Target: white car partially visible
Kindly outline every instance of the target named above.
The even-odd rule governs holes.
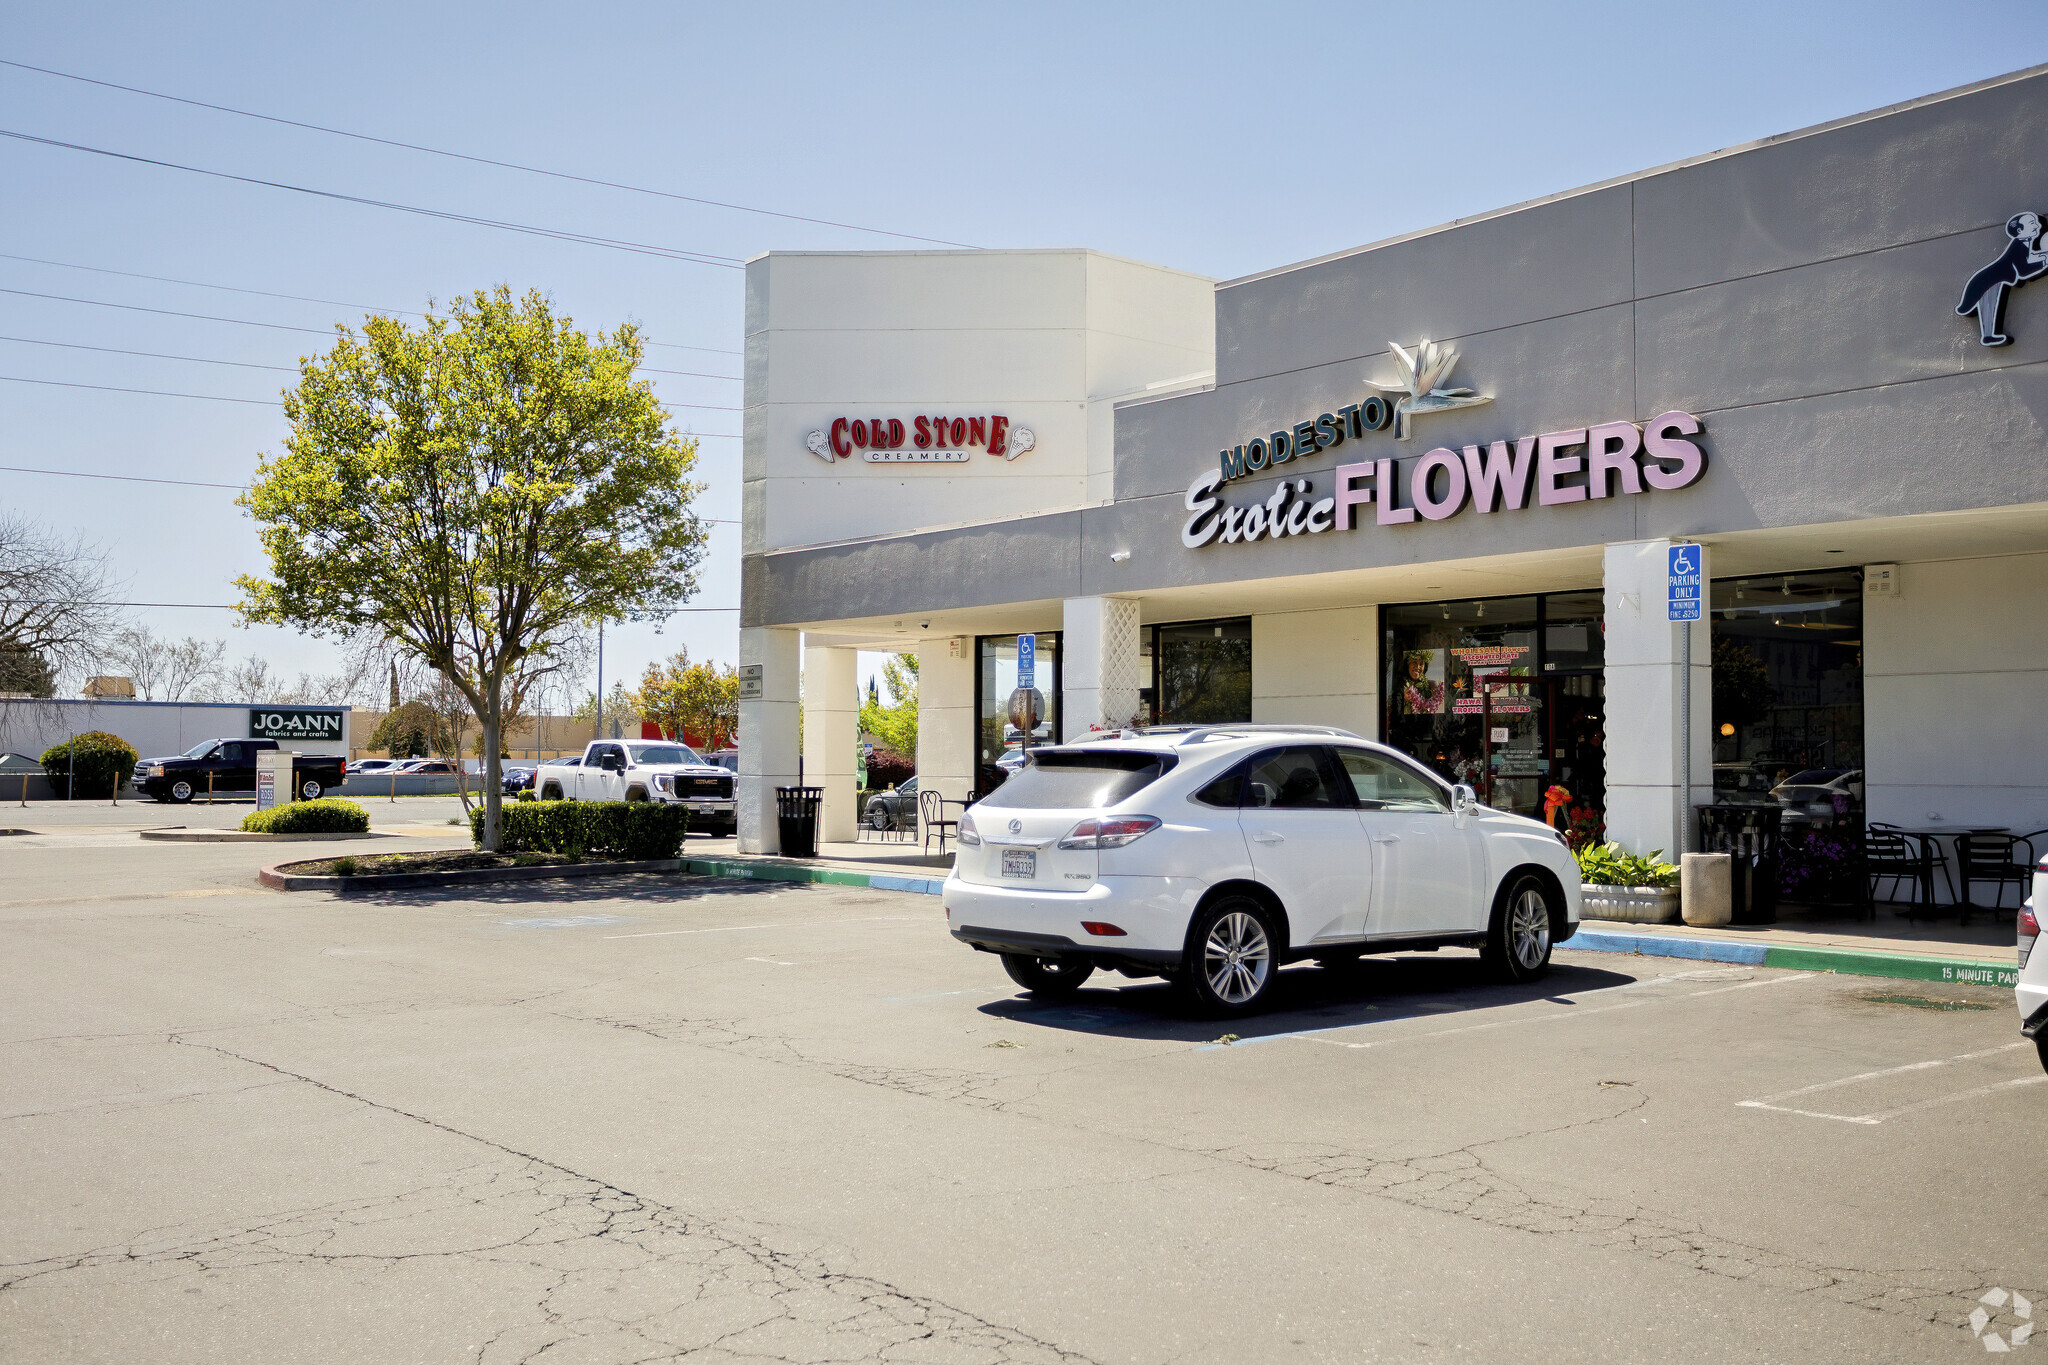
[[[2036,864],[2030,895],[2019,910],[2017,953],[2019,969],[2016,997],[2024,1035],[2035,1042],[2044,1071],[2048,1071],[2048,952],[2039,951],[2040,924],[2039,915],[2043,908],[2048,908],[2048,855]]]
[[[1578,865],[1558,834],[1545,824],[1480,805],[1469,788],[1448,785],[1399,751],[1325,728],[1243,725],[1126,732],[1084,744],[1032,749],[1029,763],[961,816],[957,859],[942,891],[951,933],[964,944],[1000,955],[1013,981],[1039,995],[1070,995],[1098,969],[1175,980],[1206,1013],[1245,1014],[1264,1003],[1280,966],[1303,958],[1333,963],[1371,953],[1460,945],[1477,947],[1497,975],[1520,982],[1547,970],[1553,945],[1575,934],[1581,916]]]

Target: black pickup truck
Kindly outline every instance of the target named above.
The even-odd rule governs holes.
[[[133,789],[160,802],[185,803],[205,793],[245,793],[255,791],[257,753],[280,747],[273,739],[217,739],[201,743],[183,755],[145,759],[136,764],[131,778]],[[317,799],[327,790],[341,787],[346,775],[346,759],[339,756],[294,755],[292,797],[309,800]]]

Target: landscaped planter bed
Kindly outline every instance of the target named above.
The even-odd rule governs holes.
[[[339,875],[335,870],[336,858],[304,860],[267,867],[259,873],[259,881],[282,891],[325,890],[341,893],[613,873],[681,870],[682,858],[639,860],[574,859],[553,853],[496,854],[469,850],[440,850],[354,857],[355,874]]]

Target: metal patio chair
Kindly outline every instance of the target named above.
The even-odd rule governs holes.
[[[949,829],[957,833],[958,820],[946,820],[943,816],[945,800],[937,790],[922,788],[918,794],[920,825],[923,836],[923,847],[928,851],[931,838],[936,835],[940,843],[940,855],[944,856]]]
[[[1960,924],[1966,926],[1973,911],[1983,910],[1995,915],[2001,910],[2004,885],[2014,884],[2022,901],[2031,885],[2035,864],[2034,848],[2028,838],[2004,834],[1963,833],[1956,836],[1958,871],[1962,888]],[[1994,899],[1991,907],[1977,907],[1971,900],[1971,883],[1990,881],[1994,886]],[[2015,859],[2023,851],[2023,860]]]
[[[1896,827],[1872,824],[1865,839],[1865,881],[1870,890],[1874,916],[1875,884],[1881,880],[1889,880],[1891,894],[1882,899],[1893,901],[1900,882],[1910,883],[1915,889],[1914,904],[1932,907],[1931,870],[1924,864],[1920,851],[1904,832]]]

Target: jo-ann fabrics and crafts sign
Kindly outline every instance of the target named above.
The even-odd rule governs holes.
[[[1311,477],[1282,478],[1261,502],[1231,504],[1219,491],[1227,475],[1222,467],[1206,470],[1187,488],[1182,542],[1189,548],[1358,529],[1362,525],[1394,526],[1446,520],[1467,511],[1483,515],[1690,487],[1704,475],[1707,453],[1691,439],[1704,431],[1698,417],[1672,410],[1640,424],[1624,421],[1452,449],[1439,446],[1408,462],[1387,458],[1336,465],[1322,494]],[[1299,462],[1341,442],[1342,436],[1327,443],[1289,449],[1281,466]]]

